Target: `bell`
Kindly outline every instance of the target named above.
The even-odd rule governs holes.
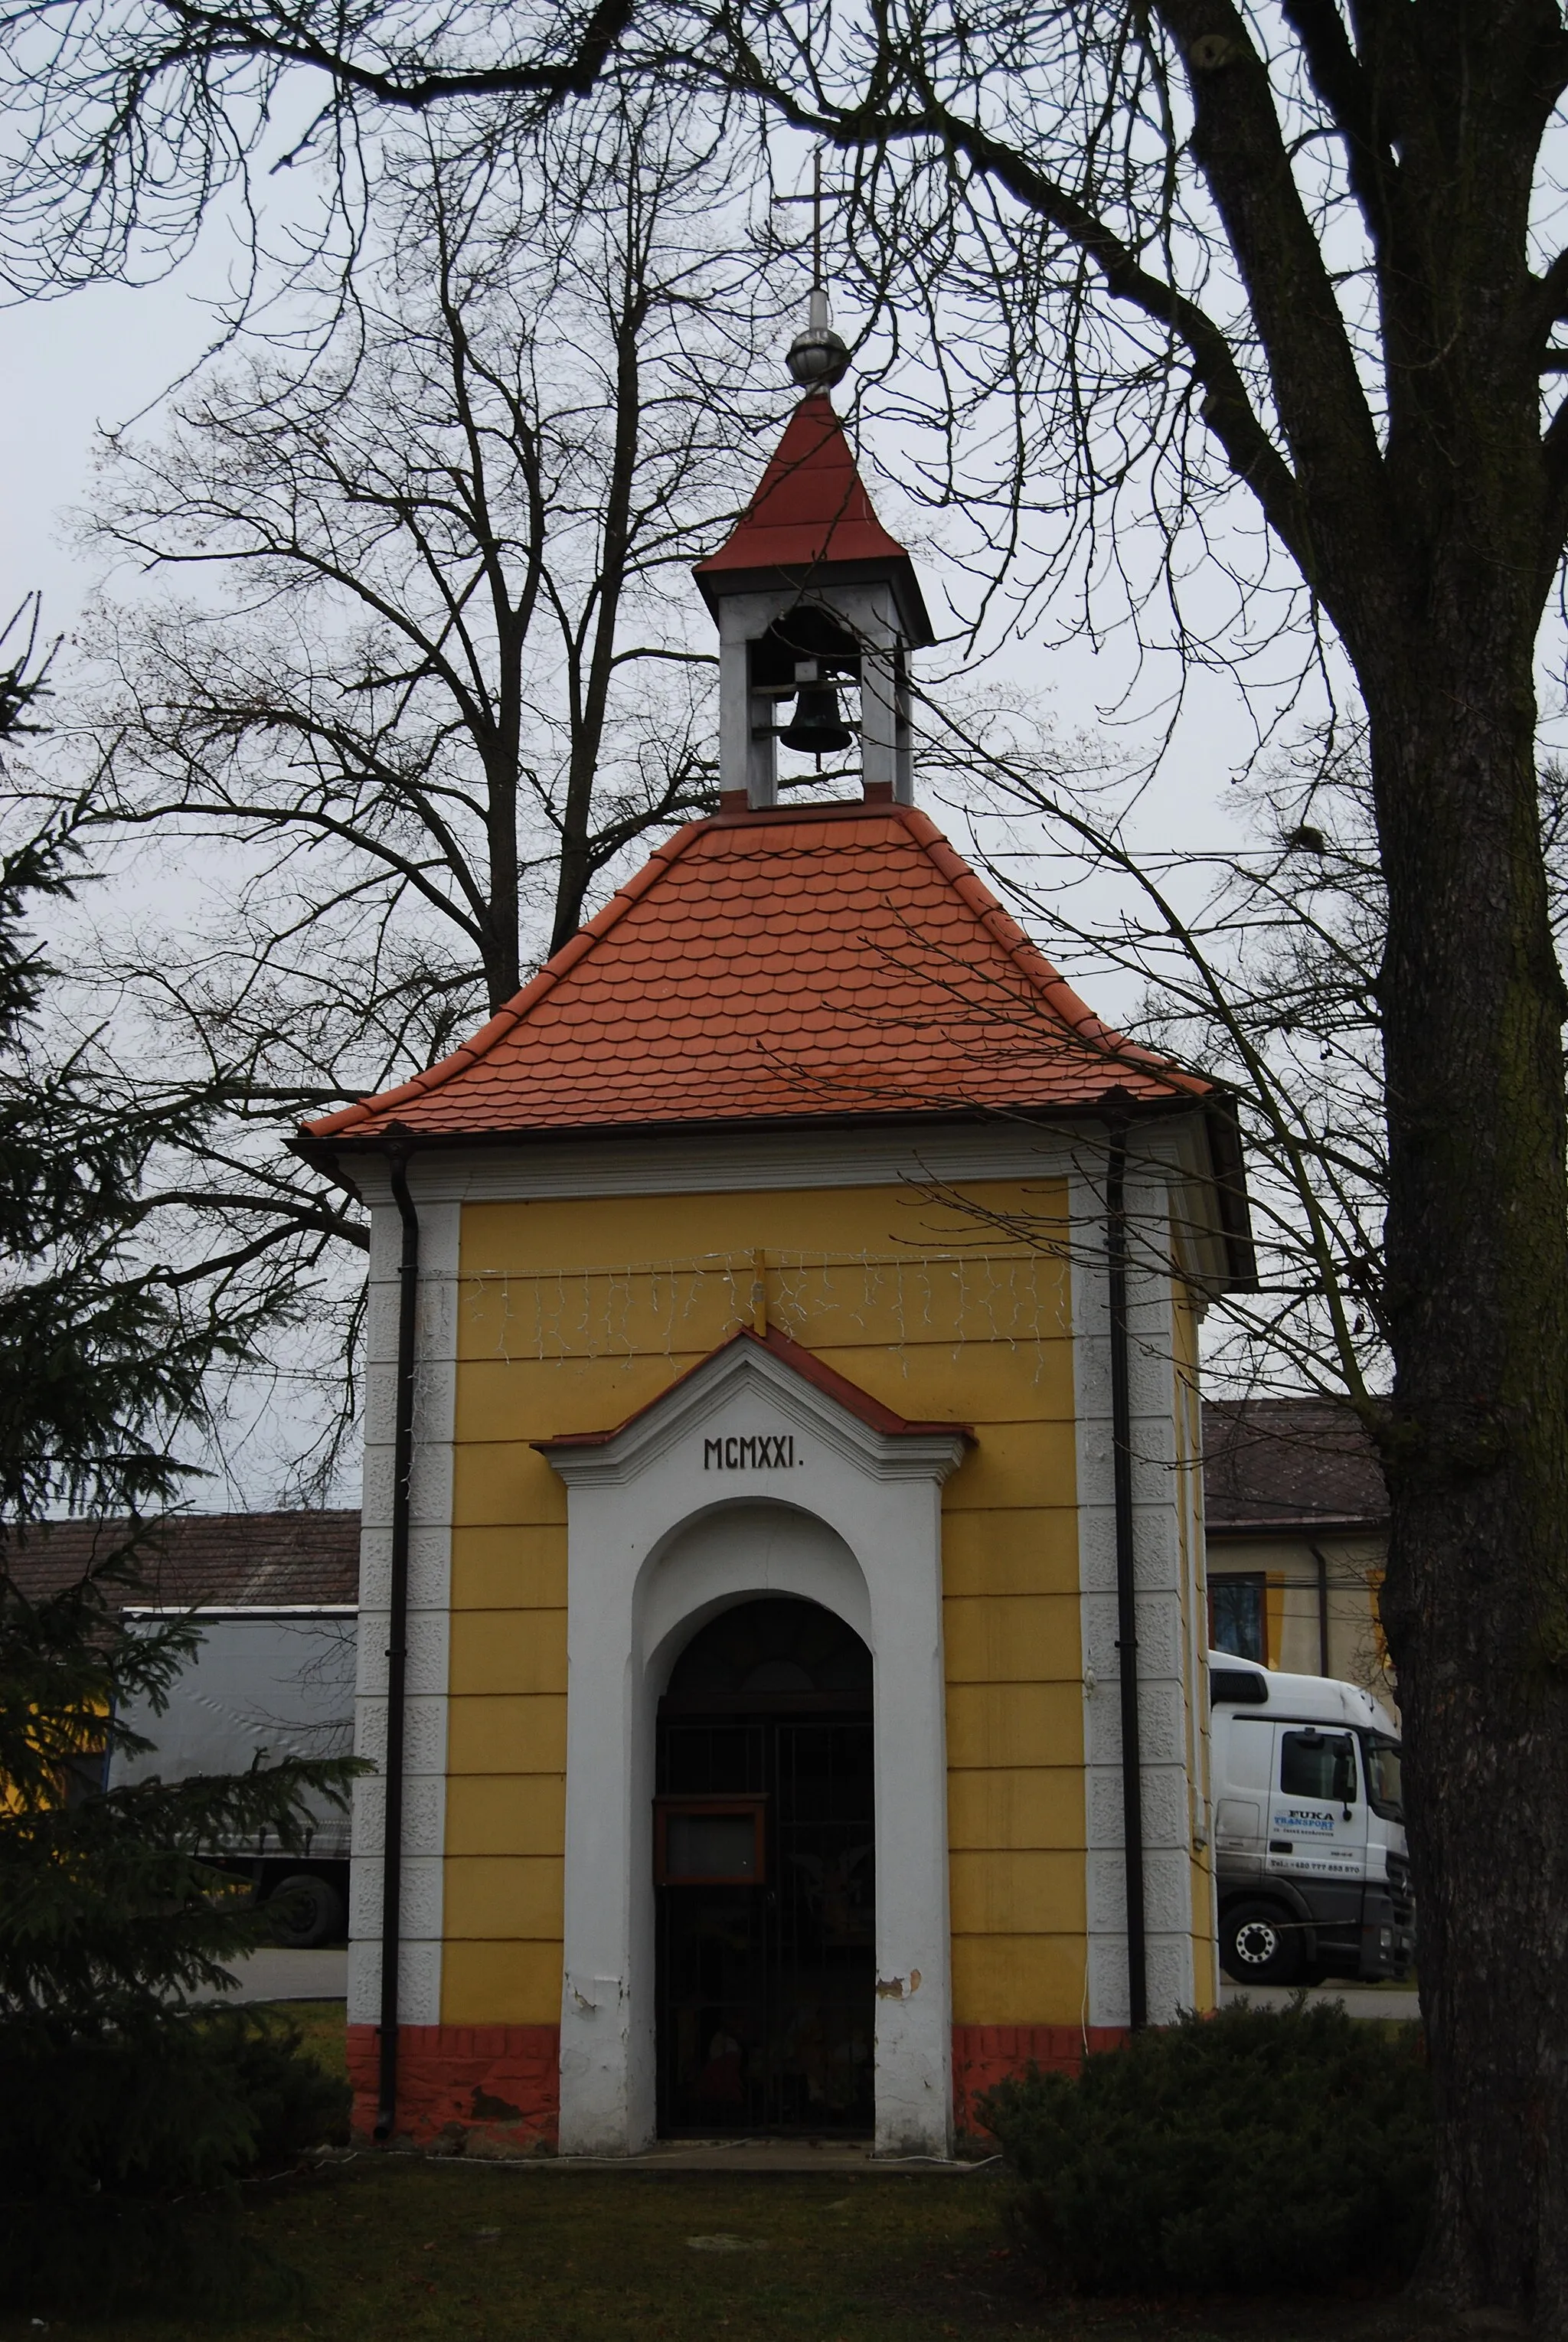
[[[777,734],[783,745],[794,750],[817,756],[840,752],[851,746],[853,737],[840,713],[835,687],[831,683],[803,684],[798,692],[794,711],[789,724]]]

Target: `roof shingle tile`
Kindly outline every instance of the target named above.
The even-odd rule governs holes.
[[[397,1125],[427,1138],[1025,1107],[1090,1108],[1115,1089],[1149,1098],[1203,1096],[1205,1086],[1114,1034],[1089,1012],[921,811],[895,806],[829,804],[810,812],[728,814],[683,828],[468,1044],[408,1084],[305,1126],[306,1142],[373,1138]]]

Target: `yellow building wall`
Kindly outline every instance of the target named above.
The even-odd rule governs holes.
[[[468,1205],[463,1215],[456,1408],[443,2017],[447,2024],[555,2023],[559,2017],[565,1728],[566,1492],[531,1440],[612,1426],[659,1394],[764,1305],[768,1318],[903,1415],[969,1422],[979,1441],[944,1491],[944,1539],[955,2020],[985,2024],[1077,2022],[1084,1990],[1084,1820],[1074,1392],[1064,1187],[992,1182],[966,1190],[991,1211],[1030,1226],[1029,1246],[902,1186]]]
[[[1209,1558],[1209,1577],[1263,1575],[1266,1579],[1267,1664],[1286,1673],[1320,1674],[1323,1629],[1319,1606],[1319,1554],[1326,1566],[1328,1602],[1328,1672],[1332,1676],[1353,1682],[1389,1705],[1396,1705],[1396,1690],[1377,1608],[1387,1541],[1377,1534],[1303,1536],[1285,1533],[1263,1537],[1226,1536],[1216,1540]]]

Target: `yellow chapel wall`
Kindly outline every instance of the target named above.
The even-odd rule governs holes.
[[[448,2024],[555,2024],[561,1987],[565,1725],[566,1516],[564,1487],[530,1440],[616,1425],[753,1316],[759,1265],[769,1319],[903,1415],[969,1422],[979,1442],[944,1490],[944,1547],[954,2019],[961,2024],[1076,2023],[1084,2003],[1085,1942],[1084,1748],[1070,1285],[1066,1256],[1042,1245],[1054,1222],[1066,1236],[1065,1184],[983,1182],[965,1191],[996,1215],[1026,1222],[1036,1240],[1027,1247],[902,1187],[468,1204],[463,1213],[454,1467],[442,2019]]]

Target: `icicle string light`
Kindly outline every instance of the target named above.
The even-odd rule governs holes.
[[[484,1329],[484,1354],[510,1362],[699,1356],[752,1318],[757,1261],[766,1279],[768,1322],[809,1346],[886,1348],[896,1352],[907,1376],[909,1351],[945,1345],[954,1359],[969,1341],[1044,1345],[1069,1332],[1064,1262],[1059,1255],[1023,1246],[976,1252],[723,1252],[681,1258],[562,1270],[496,1270],[467,1275],[461,1280],[470,1325]]]

